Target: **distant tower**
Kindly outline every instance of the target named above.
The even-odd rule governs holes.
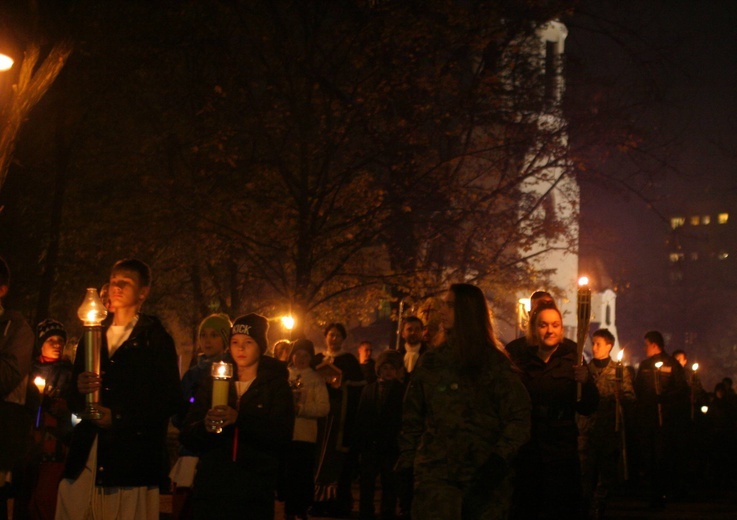
[[[524,192],[542,200],[536,216],[552,226],[557,226],[565,230],[555,241],[542,236],[533,249],[530,262],[537,270],[549,272],[550,284],[532,284],[519,297],[527,297],[535,289],[548,289],[553,293],[562,312],[566,337],[576,338],[576,304],[577,282],[579,276],[578,259],[578,235],[579,187],[565,159],[568,140],[561,108],[564,85],[562,70],[562,58],[567,29],[561,22],[549,21],[538,29],[539,44],[537,50],[540,67],[544,72],[542,108],[536,117],[539,131],[546,137],[530,150],[527,157],[527,167],[534,173],[521,188]]]

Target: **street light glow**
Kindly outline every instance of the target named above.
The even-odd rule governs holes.
[[[0,53],[0,71],[6,71],[13,67],[14,61],[12,58],[4,54]]]
[[[281,322],[284,328],[291,331],[294,327],[295,321],[293,317],[289,315],[290,316],[284,316],[281,318]]]

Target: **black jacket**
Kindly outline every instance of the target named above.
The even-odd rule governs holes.
[[[354,446],[360,451],[364,451],[374,448],[382,452],[398,452],[398,436],[401,428],[402,412],[402,404],[406,386],[396,380],[384,382],[377,381],[364,387],[359,403],[354,432]],[[381,385],[384,385],[383,396],[380,396]]]
[[[77,425],[74,430],[64,476],[75,480],[83,469],[95,436],[99,435],[98,441],[96,486],[146,486],[159,485],[163,477],[166,435],[169,417],[177,412],[181,400],[177,355],[173,340],[156,317],[141,314],[128,339],[109,358],[106,335],[111,319],[103,326],[100,358],[102,378],[101,404],[112,411],[112,428],[103,429],[86,420]],[[85,408],[84,396],[77,391],[77,377],[86,370],[84,336],[78,346],[74,365],[73,380],[69,404],[72,411],[78,413]]]
[[[229,395],[229,406],[239,411],[236,424],[225,427],[220,434],[207,431],[204,422],[207,411],[211,408],[212,390],[212,377],[206,378],[186,416],[179,440],[188,449],[199,453],[200,460],[194,486],[198,499],[216,499],[231,502],[234,508],[239,501],[245,507],[250,498],[265,494],[274,494],[280,459],[291,441],[294,424],[294,411],[293,396],[288,381],[288,372],[283,363],[270,357],[262,356],[259,362],[257,376],[245,393],[238,399],[234,377],[230,382]],[[232,358],[227,353],[223,361],[233,363]]]
[[[530,395],[532,403],[532,438],[524,450],[539,450],[539,455],[543,460],[550,461],[575,459],[578,455],[577,441],[578,433],[575,417],[576,413],[583,415],[589,415],[596,411],[599,399],[597,387],[591,376],[583,386],[581,399],[577,402],[577,384],[574,378],[574,366],[578,363],[576,344],[572,342],[562,342],[547,363],[537,356],[537,348],[529,346],[518,351],[513,360],[521,372],[521,378]]]

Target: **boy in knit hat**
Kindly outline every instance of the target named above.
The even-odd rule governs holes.
[[[37,412],[35,427],[33,431],[33,447],[29,451],[22,471],[15,480],[21,484],[14,503],[14,518],[53,518],[55,514],[57,489],[62,476],[72,430],[71,413],[68,407],[67,401],[72,389],[72,363],[62,356],[67,337],[63,323],[53,319],[47,319],[38,324],[33,362],[29,378],[29,389],[27,405],[32,405]]]
[[[180,438],[185,447],[200,452],[200,460],[194,482],[192,501],[195,518],[209,518],[215,511],[220,518],[245,518],[272,520],[274,516],[274,499],[280,459],[291,441],[294,423],[294,403],[288,380],[288,372],[284,364],[264,354],[267,349],[268,319],[256,314],[249,314],[236,319],[231,330],[229,351],[223,360],[233,365],[233,375],[229,383],[228,404],[212,407],[212,379],[209,379],[198,394],[185,421]]]

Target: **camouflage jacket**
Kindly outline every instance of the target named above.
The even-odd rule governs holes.
[[[414,468],[415,478],[432,477],[459,482],[470,482],[475,479],[477,470],[492,457],[500,456],[508,465],[519,449],[529,438],[531,410],[529,395],[508,358],[501,353],[493,356],[492,366],[474,383],[460,374],[459,366],[450,347],[445,344],[424,354],[414,372],[405,397],[401,432],[399,439],[400,454],[396,469]]]
[[[616,362],[609,360],[608,364],[601,368],[597,366],[595,360],[588,364],[589,372],[596,384],[600,398],[597,410],[590,416],[579,416],[578,421],[580,435],[608,435],[615,436],[616,414],[616,390],[617,386],[616,375]],[[622,366],[622,377],[620,403],[624,408],[635,400],[635,395],[631,373],[626,367]]]

